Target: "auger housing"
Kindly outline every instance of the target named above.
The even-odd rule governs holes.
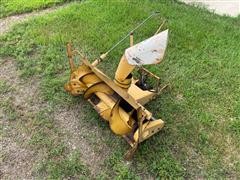
[[[82,95],[88,101],[104,120],[108,122],[112,132],[123,137],[132,147],[126,154],[127,159],[131,158],[137,148],[139,143],[147,139],[151,136],[160,131],[164,125],[164,121],[153,117],[152,113],[143,106],[157,96],[166,86],[161,87],[159,82],[160,78],[155,75],[142,66],[148,64],[157,64],[161,62],[164,56],[167,45],[168,37],[168,30],[165,30],[137,44],[133,45],[133,30],[128,35],[130,38],[130,47],[126,49],[120,60],[120,61],[116,70],[114,79],[109,78],[106,74],[96,67],[107,55],[110,51],[102,55],[92,63],[78,51],[71,48],[71,44],[67,44],[67,50],[71,71],[70,80],[64,87],[66,91],[75,96]],[[78,53],[82,56],[81,60],[82,64],[76,67],[73,61],[73,56]],[[156,82],[155,87],[148,86],[146,80],[147,76],[153,78]],[[140,77],[138,78],[133,77],[133,73],[134,69],[138,69],[140,73]]]

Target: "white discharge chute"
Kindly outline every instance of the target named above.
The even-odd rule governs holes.
[[[156,64],[160,63],[164,56],[167,45],[168,39],[168,29],[166,30],[137,44],[125,50],[125,55],[129,64],[134,65],[139,65]]]

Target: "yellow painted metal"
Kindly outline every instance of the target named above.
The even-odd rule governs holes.
[[[112,89],[103,82],[98,82],[100,83],[96,83],[91,86],[85,91],[84,96],[85,99],[88,99],[93,93],[100,92],[110,95],[111,95],[115,92]]]
[[[139,87],[134,84],[131,84],[131,85],[128,90],[127,92],[139,103],[142,105],[144,105],[148,102],[155,96],[156,96],[156,93],[146,90],[143,90],[139,88]]]
[[[116,103],[116,100],[114,99],[110,96],[104,93],[100,92],[95,92],[94,94],[98,97],[100,102],[99,101],[96,105],[93,101],[90,100],[92,99],[88,99],[88,100],[93,106],[95,110],[99,113],[101,117],[107,121],[111,120],[110,119],[110,117],[112,109]]]
[[[139,142],[141,142],[147,139],[154,134],[160,131],[164,125],[164,121],[160,120],[162,119],[157,119],[159,120],[147,121],[147,122],[143,124],[142,129],[142,134],[140,140],[139,137],[139,129],[136,129],[138,130],[134,133],[134,137],[133,135],[135,141],[137,142],[139,138]]]
[[[80,65],[76,70],[71,73],[71,75],[70,79],[78,79],[78,80],[83,76],[92,72],[90,68],[87,66],[83,64],[84,65]]]
[[[110,108],[106,109],[106,110],[101,112],[100,115],[101,117],[107,121],[109,121],[111,114],[111,108]]]
[[[144,105],[151,100],[157,95],[157,91],[144,90],[137,86],[135,81],[132,76],[132,72],[136,66],[130,64],[126,58],[130,56],[125,50],[125,52],[120,61],[116,71],[114,81],[96,67],[98,63],[102,61],[107,56],[108,52],[101,55],[101,58],[95,60],[92,64],[76,50],[71,51],[71,46],[68,44],[67,50],[71,72],[70,81],[63,87],[74,96],[82,94],[90,102],[103,119],[109,122],[110,128],[115,134],[123,136],[132,147],[128,154],[130,158],[137,148],[139,143],[145,140],[159,131],[164,126],[164,122],[160,119],[154,120],[151,112],[144,108]],[[73,61],[73,55],[77,53],[80,54],[83,64],[76,68]],[[154,77],[159,83],[159,78],[150,72],[143,68],[139,68],[148,76]],[[133,34],[130,34],[130,46],[133,46]]]
[[[84,93],[84,92],[87,88],[86,86],[79,81],[77,80],[71,80],[70,82],[64,85],[65,90],[69,92],[73,95],[76,96]]]
[[[112,95],[114,92],[112,89],[103,82],[99,82],[99,83],[94,84],[87,89],[84,94],[84,98],[86,99],[90,98],[91,95],[94,94],[99,98],[100,102],[96,104],[96,105],[89,100],[101,117],[107,121],[109,121],[112,108],[113,108],[116,103],[116,101],[113,97],[112,99]]]
[[[112,97],[105,94],[105,93],[98,92],[94,93],[98,96],[101,101],[102,101],[112,109],[116,103],[116,100],[112,98]]]
[[[107,76],[101,71],[97,68],[91,65],[87,59],[84,59],[83,62],[86,65],[103,81],[112,89],[122,98],[127,102],[135,109],[139,109],[140,108],[144,110],[142,111],[146,114],[146,118],[148,119],[151,119],[152,115],[152,113],[146,109],[131,96],[127,91],[122,88],[118,86]]]
[[[126,58],[124,54],[121,59],[115,74],[115,78],[114,82],[119,86],[124,88],[128,88],[130,86],[131,78],[129,78],[128,77],[134,69],[136,67],[133,65],[131,65],[128,63]],[[130,79],[130,81],[128,80]]]
[[[90,73],[86,74],[80,78],[80,82],[81,81],[88,87],[94,84],[101,82],[102,80],[98,77],[91,71]]]
[[[107,106],[105,102],[101,101],[96,105],[96,109],[98,113],[99,113],[101,117],[107,121],[109,121],[111,113],[111,109],[108,105]]]
[[[89,67],[85,65],[81,65],[71,73],[69,82],[64,85],[64,89],[68,92],[75,96],[79,95],[84,93],[84,92],[87,88],[86,84],[85,84],[79,80],[81,77],[92,72],[90,68]],[[72,61],[70,61],[71,67],[75,67]]]
[[[87,59],[85,59],[84,58],[83,63],[90,67],[93,72],[102,80],[110,87],[116,92],[117,92],[118,95],[125,100],[135,109],[137,109],[142,106],[142,105],[137,102],[136,101],[133,97],[128,94],[127,91],[122,88],[118,86],[107,76],[101,71],[97,68],[91,65]]]
[[[125,79],[124,81],[120,82],[115,79],[114,78],[114,83],[118,86],[122,88],[127,89],[129,88],[131,84],[132,78],[128,78],[130,79]]]
[[[134,44],[133,32],[132,32],[129,37],[130,37],[130,46],[131,48]]]
[[[129,114],[124,111],[119,105],[119,102],[121,101],[118,101],[113,108],[111,113],[110,122],[109,120],[111,130],[116,134],[120,135],[124,135],[130,133],[132,131],[132,127],[130,126],[132,122]]]
[[[73,72],[75,69],[76,68],[74,63],[73,60],[73,54],[71,49],[71,45],[69,42],[67,45],[67,53],[69,61],[69,65],[70,65],[71,72]]]

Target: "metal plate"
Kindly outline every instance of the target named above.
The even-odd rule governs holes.
[[[156,64],[160,63],[164,56],[167,45],[168,39],[168,29],[143,41],[125,50],[125,55],[127,59],[129,64],[134,65],[139,65]]]

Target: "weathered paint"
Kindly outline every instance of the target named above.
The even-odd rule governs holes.
[[[160,63],[164,56],[167,45],[168,39],[168,29],[164,31],[159,33],[158,34],[147,39],[125,50],[125,55],[127,60],[129,64],[134,65],[139,65],[156,64]]]

